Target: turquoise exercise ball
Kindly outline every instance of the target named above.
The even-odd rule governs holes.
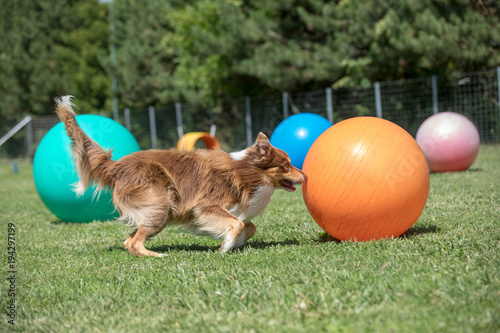
[[[311,113],[301,113],[290,116],[279,124],[273,132],[270,141],[272,145],[285,151],[290,157],[292,165],[301,170],[307,153],[314,142],[322,133],[332,126],[332,123],[325,118],[319,115]]]
[[[56,217],[65,222],[80,222],[103,221],[119,217],[114,208],[110,191],[103,191],[99,197],[94,197],[95,187],[91,187],[79,198],[73,190],[73,185],[79,180],[71,155],[71,142],[61,121],[50,129],[42,139],[35,153],[33,164],[33,174],[35,185],[39,195],[46,206]],[[129,131],[116,121],[102,116],[94,115],[79,115],[75,118],[85,133],[106,150],[113,149],[113,160],[117,160],[122,157],[140,150],[138,143]]]

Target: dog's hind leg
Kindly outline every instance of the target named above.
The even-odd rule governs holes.
[[[145,249],[144,244],[146,240],[162,231],[167,224],[171,206],[167,196],[163,195],[166,191],[155,190],[154,187],[147,188],[142,187],[125,195],[121,196],[115,201],[115,205],[119,210],[121,214],[121,220],[126,221],[135,230],[129,235],[124,243],[124,247],[131,253],[137,256],[141,256],[145,255],[152,256],[161,256],[161,255]],[[138,200],[144,196],[150,197],[146,201]]]
[[[137,231],[137,229],[135,230],[129,235],[124,243],[124,248],[128,250],[129,246],[129,244],[134,237]]]
[[[131,253],[137,256],[152,256],[161,257],[161,254],[148,250],[145,248],[144,244],[147,239],[154,236],[163,230],[168,223],[169,211],[170,207],[169,202],[166,196],[161,196],[161,192],[157,192],[157,199],[154,201],[150,200],[149,204],[155,204],[148,207],[134,208],[129,208],[125,211],[127,216],[130,220],[131,216],[136,230],[130,234],[124,244],[125,248]],[[151,191],[151,189],[147,189],[143,191]]]
[[[162,230],[152,227],[144,226],[140,226],[134,234],[133,238],[128,242],[128,251],[133,254],[139,257],[142,256],[148,256],[161,257],[162,254],[146,249],[144,244],[147,239],[155,235]]]
[[[147,250],[144,245],[146,240],[162,231],[171,216],[172,210],[175,210],[175,204],[178,194],[176,188],[172,183],[170,177],[161,165],[153,162],[140,162],[136,163],[133,175],[127,175],[122,182],[117,182],[114,188],[113,195],[113,203],[121,215],[120,219],[126,222],[135,229],[128,237],[124,243],[125,248],[131,253],[137,256],[143,256],[143,255],[160,257],[162,254]]]
[[[239,219],[224,209],[218,206],[209,206],[209,207],[196,208],[194,221],[190,226],[196,229],[203,234],[207,234],[215,238],[222,238],[223,240],[220,248],[221,252],[227,252],[234,248],[238,243],[238,241],[241,237],[245,238],[244,234],[245,230],[245,224]]]

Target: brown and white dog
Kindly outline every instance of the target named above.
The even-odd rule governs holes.
[[[294,183],[303,183],[307,177],[303,172],[291,165],[289,156],[283,151],[272,146],[266,136],[260,132],[254,145],[242,151],[229,154],[221,150],[197,150],[188,152],[173,150],[153,150],[141,151],[125,156],[118,161],[111,160],[112,151],[106,151],[83,132],[76,121],[70,95],[55,100],[57,105],[56,113],[62,121],[72,142],[72,155],[79,179],[74,191],[82,195],[90,185],[96,185],[96,191],[100,193],[105,187],[112,188],[112,197],[114,206],[120,214],[120,219],[128,223],[134,230],[123,244],[130,252],[138,257],[143,255],[160,257],[161,254],[146,249],[144,244],[147,239],[159,233],[166,225],[177,224],[185,226],[197,233],[223,240],[220,251],[225,252],[242,245],[255,234],[256,228],[251,219],[264,211],[276,187],[294,192]]]

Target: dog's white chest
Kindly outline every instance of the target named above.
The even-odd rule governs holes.
[[[268,204],[274,191],[274,187],[270,186],[262,186],[257,188],[257,189],[253,196],[247,209],[243,210],[240,204],[237,205],[230,210],[230,212],[244,222],[248,222],[254,217],[262,213]]]

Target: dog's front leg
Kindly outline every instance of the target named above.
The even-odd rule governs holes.
[[[245,230],[252,230],[251,225],[247,228],[243,222],[231,213],[219,206],[210,206],[196,209],[196,228],[203,233],[207,233],[215,238],[222,238],[223,240],[220,250],[225,253],[236,247],[241,245],[245,240],[250,238],[245,236]]]

